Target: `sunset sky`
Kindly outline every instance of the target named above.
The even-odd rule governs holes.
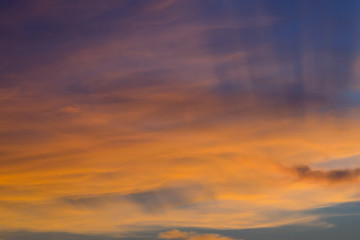
[[[360,236],[360,0],[0,0],[0,240],[243,240],[357,240]]]

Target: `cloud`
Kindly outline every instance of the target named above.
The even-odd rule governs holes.
[[[301,180],[310,180],[330,183],[355,182],[360,176],[360,168],[350,169],[345,169],[323,170],[314,170],[312,169],[308,166],[304,165],[300,165],[293,168],[293,170],[297,177]]]
[[[341,97],[351,85],[348,81],[353,60],[354,44],[348,44],[355,29],[343,11],[332,12],[323,4],[298,11],[296,1],[290,1],[289,8],[270,7],[263,1],[154,1],[140,0],[71,2],[39,0],[32,4],[21,1],[4,6],[0,25],[3,38],[0,75],[0,138],[0,188],[2,192],[0,204],[0,225],[5,228],[79,232],[96,231],[127,231],[151,226],[188,227],[254,228],[260,226],[272,226],[316,219],[288,213],[330,203],[347,201],[357,194],[358,189],[350,184],[340,190],[293,180],[293,178],[335,183],[353,181],[358,177],[358,170],[318,171],[302,166],[290,170],[291,176],[277,166],[292,166],[307,159],[309,165],[323,162],[325,158],[334,159],[359,154],[360,130],[358,122],[359,111],[355,109],[339,117],[331,111],[338,109],[346,113]],[[186,237],[196,239],[200,234],[187,232]],[[334,33],[327,23],[337,29]],[[307,16],[298,16],[304,10]],[[325,15],[324,21],[317,20]]]
[[[175,239],[194,240],[233,240],[235,239],[231,238],[219,235],[220,234],[200,234],[195,232],[189,231],[180,231],[176,229],[169,231],[160,233],[158,236],[159,238],[164,239]]]
[[[74,207],[82,209],[97,209],[113,205],[126,205],[126,203],[132,203],[139,207],[144,212],[149,214],[153,213],[157,213],[174,208],[186,207],[186,205],[192,204],[207,200],[210,200],[214,198],[212,193],[198,185],[193,185],[189,186],[183,185],[180,187],[171,187],[159,189],[154,189],[150,191],[138,192],[127,194],[101,194],[89,196],[68,196],[60,198],[59,200]]]

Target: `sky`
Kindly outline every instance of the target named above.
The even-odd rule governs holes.
[[[1,0],[0,8],[0,240],[115,240],[320,240],[353,240],[360,237],[360,27],[360,0],[49,0]]]

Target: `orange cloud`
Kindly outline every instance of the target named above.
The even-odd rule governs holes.
[[[176,229],[174,230],[169,231],[165,232],[161,232],[158,236],[159,238],[164,239],[176,239],[195,240],[231,240],[234,238],[231,238],[219,235],[220,234],[199,234],[195,232],[180,231]]]
[[[5,229],[25,229],[41,231],[100,232],[125,232],[145,229],[155,226],[167,227],[240,228],[268,227],[317,221],[321,216],[299,214],[303,210],[359,199],[358,187],[350,184],[338,185],[325,185],[321,182],[357,181],[359,169],[329,171],[313,170],[307,166],[359,154],[360,130],[358,122],[359,110],[352,109],[339,116],[336,111],[319,111],[332,106],[341,92],[335,80],[322,89],[323,79],[309,78],[300,88],[304,92],[296,92],[295,78],[280,76],[279,72],[291,72],[287,63],[280,62],[273,46],[265,44],[259,48],[247,43],[238,33],[250,29],[260,33],[275,22],[275,17],[264,14],[237,22],[232,18],[210,22],[196,21],[189,23],[180,19],[195,19],[200,10],[187,6],[191,1],[173,1],[169,0],[141,5],[120,1],[96,3],[92,0],[85,6],[67,6],[60,1],[47,5],[46,1],[37,1],[38,10],[30,14],[8,12],[9,23],[18,25],[19,32],[27,22],[41,17],[53,21],[54,26],[61,25],[58,31],[44,35],[49,48],[31,55],[35,58],[24,62],[24,56],[9,58],[5,62],[14,61],[18,71],[2,74],[0,94],[0,173],[0,225]],[[159,235],[169,239],[173,236],[191,240],[231,240],[215,234],[200,234],[173,230]],[[28,44],[21,37],[18,52],[30,50],[36,34],[28,37]],[[212,45],[223,47],[222,51],[216,52]],[[122,7],[128,6],[127,12],[121,12]],[[185,16],[184,9],[193,9]],[[220,32],[224,39],[216,39]],[[68,41],[55,41],[67,37]],[[112,17],[104,17],[110,11]]]

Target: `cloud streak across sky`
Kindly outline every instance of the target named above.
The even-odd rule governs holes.
[[[0,225],[3,231],[23,230],[45,232],[97,233],[126,235],[132,232],[170,230],[183,228],[246,229],[278,227],[290,224],[324,226],[323,215],[309,210],[360,200],[358,185],[360,163],[356,164],[359,153],[360,132],[359,123],[360,113],[358,1],[243,0],[163,0],[77,1],[40,0],[28,1],[5,1],[0,6],[1,55],[0,61]],[[203,235],[184,231],[188,240],[203,239]],[[355,158],[350,168],[340,159]],[[224,240],[229,238],[209,234],[208,238]],[[330,168],[335,160],[337,168]]]

